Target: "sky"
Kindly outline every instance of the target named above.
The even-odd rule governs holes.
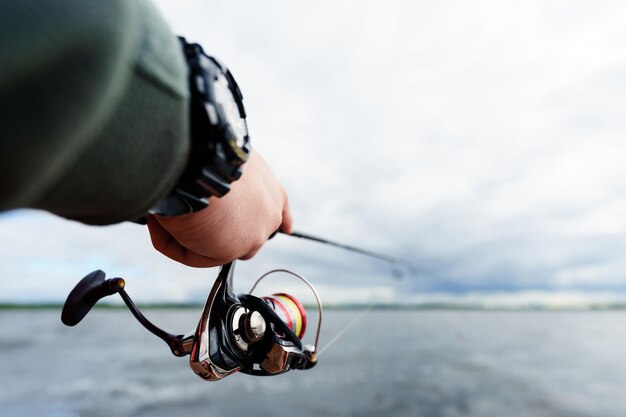
[[[254,278],[270,269],[286,267],[307,276],[329,302],[374,300],[390,302],[442,299],[500,300],[507,303],[539,301],[554,302],[626,299],[626,119],[622,115],[626,100],[626,2],[541,1],[404,1],[232,2],[159,0],[155,3],[175,32],[200,43],[232,70],[243,92],[253,146],[262,154],[289,193],[296,229],[408,259],[420,266],[422,272],[394,281],[388,264],[280,235],[268,243],[253,260],[237,263],[236,289],[244,293]],[[1,214],[0,273],[4,280],[0,301],[61,301],[79,278],[96,268],[127,278],[129,292],[141,301],[201,301],[206,295],[218,270],[189,268],[174,263],[152,250],[146,229],[133,224],[91,228],[32,210]],[[277,284],[299,293],[296,282],[280,279]]]

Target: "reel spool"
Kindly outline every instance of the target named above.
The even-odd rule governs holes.
[[[278,309],[281,314],[277,314],[281,319],[294,334],[301,333],[297,336],[300,340],[304,335],[306,329],[307,321],[306,311],[301,303],[294,297],[285,293],[277,293],[270,297],[262,297],[263,300],[275,310]],[[313,285],[304,277],[292,271],[285,269],[276,269],[268,272],[259,277],[248,293],[252,294],[261,281],[274,274],[279,273],[285,273],[297,278],[305,284],[312,292],[316,301],[319,315],[314,345],[306,347],[316,362],[323,315],[323,310],[321,300],[319,294]]]
[[[303,338],[306,328],[307,320],[306,311],[301,302],[294,297],[285,293],[276,293],[271,296],[261,297],[262,300],[266,302],[287,325],[299,339]]]

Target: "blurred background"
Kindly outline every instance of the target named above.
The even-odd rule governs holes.
[[[277,235],[253,260],[237,263],[235,287],[245,293],[254,279],[271,268],[289,268],[310,278],[328,305],[402,305],[405,310],[371,311],[344,335],[314,370],[261,380],[239,375],[214,385],[198,380],[181,359],[172,358],[163,344],[137,326],[126,311],[97,311],[75,330],[61,327],[57,310],[3,310],[0,314],[0,416],[55,416],[235,414],[451,416],[472,415],[621,415],[626,412],[626,370],[621,357],[626,343],[623,307],[626,302],[626,119],[622,114],[626,104],[626,4],[618,1],[435,2],[415,1],[224,2],[159,0],[155,3],[175,32],[199,43],[229,66],[243,91],[252,141],[289,193],[296,229],[408,259],[420,266],[420,273],[395,280],[390,265],[317,244]],[[218,269],[191,269],[164,258],[152,249],[146,229],[133,223],[91,228],[35,211],[14,211],[0,215],[1,304],[61,304],[76,282],[95,268],[126,278],[128,292],[140,303],[204,303]],[[172,331],[185,332],[195,327],[199,309],[147,311]],[[353,310],[329,311],[321,345],[361,313]],[[311,301],[295,282],[283,281],[278,287]]]

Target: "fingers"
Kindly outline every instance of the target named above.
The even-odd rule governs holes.
[[[147,215],[147,225],[149,230],[152,243],[155,249],[171,259],[186,265],[199,268],[206,267],[211,267],[223,264],[208,257],[202,256],[184,247],[155,219],[153,215]]]
[[[283,209],[282,214],[282,222],[280,226],[280,230],[290,235],[293,231],[293,218],[289,203],[288,197],[285,192],[285,197]]]
[[[254,245],[250,247],[250,249],[243,255],[238,258],[239,259],[244,260],[248,260],[255,256],[259,251],[267,240],[261,240]]]
[[[260,155],[253,152],[240,179],[234,183],[229,193],[219,199],[213,198],[207,208],[197,212],[172,217],[148,216],[148,226],[153,246],[160,252],[172,259],[192,267],[209,267],[223,264],[236,259],[250,259],[258,252],[271,234],[278,230],[291,234],[293,219],[287,194],[277,181]]]

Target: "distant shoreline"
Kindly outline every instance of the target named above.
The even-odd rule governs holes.
[[[396,311],[496,311],[504,312],[509,311],[613,311],[626,310],[626,303],[600,303],[584,305],[565,305],[561,306],[541,305],[530,305],[510,306],[455,303],[431,303],[409,304],[380,304],[372,306],[365,304],[349,303],[345,304],[334,304],[324,305],[324,310],[358,310],[371,309],[381,311],[387,310]],[[11,311],[62,310],[63,303],[49,302],[51,303],[0,303],[0,311]],[[148,310],[202,310],[203,304],[198,303],[147,303],[138,305],[141,309]],[[125,310],[126,306],[122,304],[114,304],[102,303],[93,307],[99,310]],[[306,305],[307,310],[316,310],[318,306]]]

